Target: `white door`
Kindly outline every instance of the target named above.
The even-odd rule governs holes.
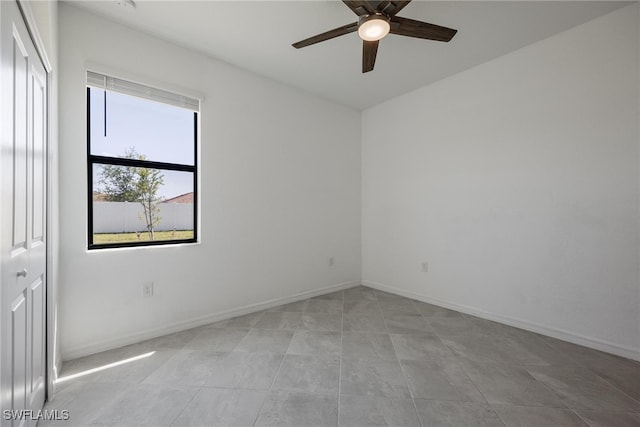
[[[43,406],[45,395],[45,364],[46,232],[47,128],[47,75],[36,51],[15,1],[0,1],[0,181],[0,383],[0,399],[2,410],[32,410],[36,414]],[[36,425],[29,416],[16,420],[7,420],[3,411],[2,426]]]

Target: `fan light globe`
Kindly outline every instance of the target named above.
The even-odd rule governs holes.
[[[369,19],[361,23],[358,28],[358,34],[361,39],[367,41],[376,41],[381,39],[389,33],[390,29],[390,25],[387,19],[380,16],[374,16]]]

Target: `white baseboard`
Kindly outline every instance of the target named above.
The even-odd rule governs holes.
[[[112,339],[105,340],[81,346],[64,349],[62,355],[62,360],[66,361],[120,347],[141,342],[150,339],[169,334],[183,331],[197,327],[279,306],[285,304],[337,291],[351,288],[360,285],[360,280],[337,284],[322,288],[303,292],[258,303],[254,303],[233,309],[211,314],[188,320],[178,322]]]
[[[375,282],[363,280],[362,285],[383,291],[454,310],[471,315],[537,333],[594,349],[620,356],[635,360],[640,361],[640,349],[620,345],[610,342],[590,337],[564,330],[534,323],[521,319],[512,317],[493,314],[476,308],[448,302],[412,292]]]

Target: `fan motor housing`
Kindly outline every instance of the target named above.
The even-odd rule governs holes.
[[[363,15],[359,17],[358,23],[358,27],[362,26],[364,23],[372,20],[377,19],[383,20],[389,23],[390,23],[391,19],[389,16],[384,14],[380,12],[375,12],[377,13],[367,15]]]

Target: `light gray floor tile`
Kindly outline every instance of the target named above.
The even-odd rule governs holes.
[[[343,330],[346,331],[374,332],[387,333],[388,331],[383,317],[381,313],[365,314],[349,314],[345,313],[343,316]]]
[[[344,300],[344,314],[381,314],[380,308],[376,300]]]
[[[281,363],[283,356],[279,354],[267,353],[247,353],[233,352],[231,353],[215,353],[210,359],[210,370],[209,374],[205,380],[204,385],[214,387],[253,389],[259,389],[266,390],[270,387]]]
[[[187,343],[191,341],[200,331],[200,327],[172,334],[155,338],[150,340],[145,341],[136,345],[150,351],[166,349],[177,349],[175,350],[183,349]]]
[[[255,426],[262,426],[291,427],[300,427],[309,426],[320,427],[329,426],[333,427],[337,425],[338,411],[337,395],[327,395],[292,392],[283,392],[271,391],[267,397]]]
[[[451,349],[456,356],[472,361],[482,361],[498,363],[514,363],[514,358],[510,351],[510,344],[505,337],[499,336],[487,336],[483,334],[478,336],[446,336],[442,337],[442,341],[447,347]]]
[[[99,367],[109,365],[146,354],[150,353],[151,351],[137,344],[135,344],[83,357],[64,362],[62,368],[60,375],[61,377],[75,374]]]
[[[373,290],[374,293],[376,297],[380,300],[380,299],[393,300],[407,300],[407,298],[400,295],[398,295],[375,289],[377,290]]]
[[[436,317],[438,316],[429,318],[429,323],[431,327],[435,332],[437,334],[442,337],[447,336],[472,335],[479,336],[481,331],[470,321],[462,316],[456,317],[448,316],[450,317]]]
[[[423,426],[436,427],[460,427],[464,426],[485,427],[504,427],[504,424],[492,408],[487,404],[472,402],[460,402],[414,399]]]
[[[272,388],[274,390],[316,393],[333,394],[337,395],[338,389],[340,369],[340,362],[339,358],[309,356],[307,355],[286,355]]]
[[[576,411],[578,415],[582,417],[591,427],[640,427],[640,414],[634,413],[617,413],[605,412],[583,411]]]
[[[605,368],[611,366],[615,366],[619,368],[640,369],[640,362],[589,348],[580,346],[579,345],[549,337],[543,337],[551,346],[557,349],[576,362],[592,368]]]
[[[360,286],[344,291],[340,291],[89,356],[64,363],[56,393],[45,409],[70,410],[71,420],[38,425],[91,426],[175,425],[251,425],[336,426],[339,400],[342,426],[397,425],[417,425],[414,401],[423,425],[484,426],[502,425],[493,404],[509,425],[546,426],[580,425],[580,419],[593,426],[640,427],[640,363],[432,305]]]
[[[185,350],[180,350],[166,362],[147,377],[143,382],[146,384],[155,384],[191,386],[200,386],[205,384],[208,378],[215,369],[215,363],[219,353],[203,351]]]
[[[47,402],[45,409],[49,410],[68,411],[69,419],[65,420],[40,422],[38,426],[63,426],[67,427],[78,426],[87,426],[95,419],[103,407],[110,404],[124,394],[124,392],[133,386],[121,383],[110,384],[89,382],[76,382],[63,390],[58,392],[51,401]]]
[[[625,366],[619,367],[613,364],[607,366],[593,367],[592,370],[602,378],[631,397],[640,402],[640,367],[636,369],[629,368]]]
[[[152,373],[166,363],[174,356],[178,354],[180,350],[159,350],[148,356],[142,354],[140,359],[133,360],[126,363],[97,372],[93,378],[94,381],[107,383],[114,382],[140,383]]]
[[[463,313],[462,316],[471,322],[479,329],[485,333],[500,334],[504,333],[504,329],[517,329],[500,323]]]
[[[424,360],[448,358],[454,356],[451,352],[442,342],[437,336],[428,334],[391,334],[391,339],[394,345],[396,353],[400,359],[407,360]]]
[[[486,403],[486,401],[480,392],[462,368],[455,360],[448,359],[424,361],[408,360],[400,361],[412,395],[415,398],[442,400],[470,401]]]
[[[118,427],[131,426],[169,426],[189,403],[198,391],[198,388],[151,385],[141,384],[125,391],[110,403],[103,406],[94,420],[93,424]]]
[[[425,318],[420,315],[388,314],[384,313],[384,318],[389,332],[393,334],[427,333],[431,334],[435,334],[433,330]]]
[[[442,341],[453,351],[456,356],[472,361],[484,361],[488,363],[510,364],[519,366],[524,365],[547,365],[548,363],[538,355],[530,351],[525,347],[514,342],[503,336],[499,336],[481,334],[477,335],[451,336],[441,337]]]
[[[211,327],[234,327],[249,328],[254,326],[258,322],[265,312],[261,310],[260,312],[248,314],[212,324]]]
[[[377,297],[372,293],[364,293],[355,292],[351,293],[345,293],[344,297],[344,301],[377,301]]]
[[[343,312],[343,302],[338,300],[313,300],[308,303],[306,310],[306,313],[321,313],[339,315]]]
[[[267,393],[266,391],[234,389],[236,390],[209,388],[202,388],[172,425],[182,427],[200,426],[204,427],[223,426],[252,426],[257,417]]]
[[[293,312],[304,312],[309,301],[310,300],[303,300],[275,307],[267,311]]]
[[[361,332],[344,332],[342,343],[342,358],[365,360],[382,360],[397,361],[395,350],[388,334],[371,333]]]
[[[522,357],[523,364],[538,365],[563,365],[561,366],[575,365],[575,362],[564,354],[550,345],[541,335],[515,328],[504,326],[499,333],[506,338],[514,349],[517,354],[526,355],[526,357]]]
[[[59,379],[61,385],[65,384],[65,379],[69,376],[75,376],[77,381],[89,381],[107,383],[116,383],[118,382],[136,384],[140,382],[179,352],[179,350],[169,350],[147,351],[147,349],[141,349],[137,351],[128,352],[119,358],[111,357],[107,358],[95,357],[90,357],[74,365],[73,361],[64,365],[61,375]],[[74,382],[73,378],[70,382]]]
[[[265,312],[258,322],[254,326],[254,328],[273,329],[288,329],[292,330],[297,328],[301,321],[302,313],[286,312]]]
[[[530,374],[535,378],[557,393],[561,399],[569,408],[579,410],[592,410],[620,412],[640,412],[640,403],[631,398],[599,377],[591,371],[584,368],[549,366],[543,367],[527,367]]]
[[[320,313],[304,313],[298,329],[305,330],[332,331],[341,331],[342,327],[342,321],[341,317],[334,314]]]
[[[234,349],[234,351],[241,352],[258,352],[283,354],[287,351],[289,344],[294,332],[293,330],[251,329],[243,338]]]
[[[362,286],[359,286],[354,288],[348,289],[344,291],[344,297],[345,301],[348,300],[377,300],[375,292],[373,289]]]
[[[408,398],[410,394],[400,366],[398,362],[343,359],[342,363],[341,380],[341,393],[350,395],[371,396]]]
[[[533,378],[523,367],[511,365],[479,362],[472,362],[461,360],[463,368],[469,377],[489,403],[500,403],[527,406],[565,407],[560,401],[559,396],[550,390],[542,383]]]
[[[574,361],[574,364],[581,364],[591,368],[605,368],[614,366],[618,368],[627,368],[633,370],[640,369],[640,362],[610,354],[571,343],[548,337],[543,338],[552,346]]]
[[[419,313],[426,317],[430,318],[435,317],[439,318],[444,317],[462,317],[462,314],[456,311],[430,304],[418,301],[414,301],[414,304]]]
[[[391,426],[420,427],[420,422],[417,415],[412,399],[389,398],[379,397],[357,396],[340,396],[340,404],[339,425],[344,427],[387,426]]]
[[[296,330],[292,339],[286,354],[325,356],[339,358],[341,353],[341,336],[340,332],[312,331]]]
[[[191,340],[184,345],[184,349],[201,350],[224,351],[232,351],[242,339],[246,336],[249,331],[247,328],[203,328]]]
[[[568,409],[540,407],[532,407],[494,404],[493,407],[498,413],[505,424],[509,427],[551,426],[556,427],[589,427],[586,423],[572,411]]]
[[[344,291],[336,291],[338,292],[334,292],[326,294],[321,295],[311,298],[313,300],[321,299],[326,300],[343,300],[344,298]]]
[[[420,315],[418,311],[412,301],[408,299],[387,299],[379,298],[378,301],[381,311],[385,314],[412,315]]]

